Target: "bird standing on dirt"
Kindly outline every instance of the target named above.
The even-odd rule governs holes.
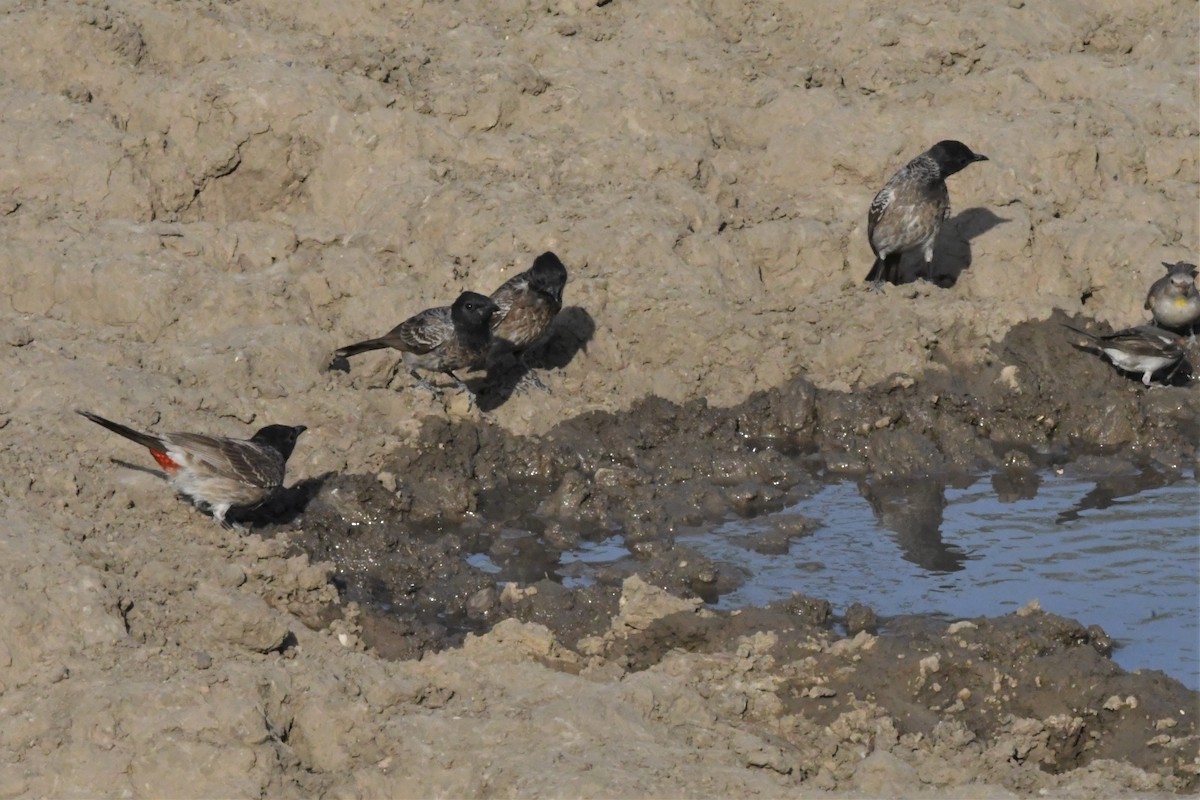
[[[1169,263],[1163,261],[1163,266],[1167,268],[1167,274],[1153,283],[1148,293],[1144,307],[1152,311],[1155,322],[1164,328],[1180,331],[1191,331],[1200,321],[1200,295],[1197,291],[1195,280],[1197,273],[1196,265],[1185,262]]]
[[[299,436],[306,430],[305,426],[270,425],[260,429],[248,440],[244,440],[190,433],[169,433],[158,435],[140,432],[87,411],[77,410],[80,415],[148,449],[165,473],[171,486],[196,504],[210,508],[215,519],[226,529],[233,526],[224,519],[231,508],[256,506],[268,498],[283,484],[286,462],[292,453]]]
[[[371,350],[390,348],[400,351],[411,375],[423,386],[438,395],[438,391],[417,373],[417,369],[439,372],[449,375],[461,388],[467,388],[453,371],[474,365],[486,355],[491,341],[490,320],[499,307],[488,297],[467,290],[458,296],[453,305],[426,309],[404,321],[383,336],[347,346],[335,351],[335,358],[346,358]]]
[[[904,253],[921,249],[932,281],[932,260],[935,241],[943,224],[950,214],[949,194],[945,179],[975,162],[989,160],[986,156],[974,153],[962,142],[944,139],[910,161],[890,178],[872,201],[868,216],[868,238],[876,259],[866,278],[874,290],[880,289],[884,281],[898,284],[900,263]]]
[[[1148,325],[1121,330],[1108,335],[1096,336],[1064,323],[1065,327],[1083,336],[1088,340],[1088,345],[1076,346],[1106,357],[1118,369],[1136,374],[1141,372],[1143,384],[1149,388],[1153,374],[1172,367],[1172,375],[1184,356],[1183,342],[1177,335],[1157,327]]]
[[[549,251],[537,257],[530,268],[504,282],[491,296],[499,310],[490,318],[493,341],[491,359],[504,352],[511,352],[521,365],[525,367],[524,356],[528,348],[543,337],[562,307],[564,287],[568,277],[566,267],[554,253]],[[534,382],[545,389],[535,375]]]

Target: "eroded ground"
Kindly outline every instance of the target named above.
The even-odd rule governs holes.
[[[910,4],[832,1],[334,3],[49,0],[11,5],[0,19],[0,310],[5,379],[0,385],[0,631],[0,796],[724,796],[1050,794],[1089,797],[1195,790],[1195,695],[1156,675],[1122,675],[1104,656],[1103,620],[1064,621],[1035,612],[957,627],[890,620],[876,639],[870,609],[827,609],[819,597],[725,615],[698,606],[734,580],[672,540],[685,527],[776,508],[821,472],[856,477],[888,514],[922,481],[987,470],[1018,494],[1046,462],[1114,476],[1143,461],[1166,473],[1195,467],[1196,388],[1186,383],[1150,391],[1066,343],[1056,321],[1121,328],[1142,322],[1145,291],[1167,261],[1196,261],[1200,246],[1200,141],[1195,4],[1180,0]],[[549,249],[570,269],[564,312],[540,374],[552,393],[522,392],[502,381],[478,399],[416,392],[388,355],[362,356],[348,372],[327,369],[332,351],[469,289],[488,292]],[[267,423],[306,424],[273,525],[240,536],[165,493],[142,453],[74,415],[82,407],[140,428],[242,436]],[[951,178],[954,212],[936,248],[936,285],[918,281],[867,293],[866,207],[884,180],[915,153],[952,136],[992,159]],[[557,553],[620,536],[628,554],[581,587],[544,579]],[[484,555],[500,566],[504,586],[475,566]]]

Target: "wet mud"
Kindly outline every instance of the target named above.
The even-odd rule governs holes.
[[[595,412],[565,420],[541,436],[514,436],[482,415],[475,418],[426,418],[416,438],[395,450],[378,475],[330,475],[310,498],[290,541],[315,561],[332,561],[343,602],[352,602],[361,641],[383,658],[408,659],[453,647],[509,618],[546,625],[557,641],[615,669],[638,672],[659,664],[672,652],[730,653],[747,637],[767,636],[773,699],[764,705],[740,699],[741,713],[778,721],[793,713],[830,723],[866,703],[895,724],[864,736],[951,738],[978,748],[1013,747],[1011,761],[1062,772],[1099,759],[1114,759],[1169,776],[1176,788],[1196,788],[1196,694],[1160,672],[1125,673],[1108,658],[1112,644],[1096,620],[1072,621],[1029,607],[1016,614],[949,624],[936,618],[883,619],[863,604],[839,610],[797,588],[791,601],[721,613],[703,607],[737,586],[739,578],[686,546],[675,534],[731,518],[773,512],[830,478],[854,479],[911,560],[929,569],[953,569],[955,553],[937,540],[944,488],[967,476],[990,473],[999,492],[1021,497],[1036,490],[1039,469],[1062,464],[1103,478],[1082,505],[1100,504],[1157,478],[1164,481],[1195,465],[1200,393],[1195,387],[1145,387],[1100,361],[1073,350],[1057,318],[1019,325],[991,348],[991,362],[979,370],[934,369],[921,376],[895,375],[876,387],[851,394],[820,389],[801,377],[726,409],[647,397],[626,413]],[[633,576],[688,605],[622,637],[610,634]],[[597,544],[625,551],[577,577],[564,567],[562,556]],[[765,552],[781,552],[806,529],[804,519],[745,544]],[[1112,476],[1139,475],[1126,487]],[[789,757],[808,764],[800,745]]]

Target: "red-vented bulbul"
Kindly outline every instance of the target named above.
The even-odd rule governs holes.
[[[905,253],[921,249],[932,281],[932,260],[935,241],[943,224],[950,214],[949,194],[945,179],[975,162],[988,160],[986,156],[974,153],[962,142],[944,139],[910,161],[890,178],[872,201],[868,216],[868,238],[876,259],[866,279],[877,291],[885,282],[898,283],[900,276],[900,262]]]
[[[492,342],[491,354],[493,358],[505,352],[511,352],[523,367],[525,351],[543,337],[562,307],[564,287],[568,277],[566,267],[554,253],[548,251],[537,257],[530,268],[510,278],[491,294],[491,298],[499,308],[491,318]],[[545,388],[535,376],[534,380],[541,388]]]
[[[343,347],[334,352],[336,357],[346,358],[371,350],[390,348],[400,351],[411,375],[424,386],[433,389],[415,370],[420,369],[448,374],[460,387],[467,388],[453,371],[471,366],[484,359],[491,341],[490,320],[499,307],[488,297],[467,290],[458,296],[452,306],[437,307],[424,310],[401,323],[383,336]]]
[[[148,449],[165,473],[171,486],[197,504],[210,508],[215,519],[225,528],[233,527],[224,519],[231,507],[248,507],[261,503],[283,485],[286,464],[300,435],[306,430],[305,426],[270,425],[260,429],[248,440],[244,440],[190,433],[167,433],[159,435],[143,433],[90,412],[77,410],[80,415]]]

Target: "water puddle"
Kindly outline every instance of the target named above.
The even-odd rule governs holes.
[[[839,612],[854,602],[866,603],[884,618],[904,614],[938,614],[953,618],[1009,613],[1036,598],[1044,610],[1102,626],[1118,643],[1113,658],[1126,669],[1159,668],[1194,689],[1200,687],[1200,496],[1194,476],[1167,478],[1158,473],[1088,480],[1050,472],[1013,482],[1001,474],[956,489],[933,481],[888,485],[833,483],[779,513],[734,521],[704,531],[681,535],[678,540],[717,562],[723,571],[736,571],[745,582],[715,603],[719,609],[758,605],[800,592],[829,600]],[[789,532],[782,547],[761,547],[761,541],[779,543],[778,530]]]
[[[1087,475],[1080,462],[1059,469],[986,475],[951,486],[937,480],[834,480],[818,475],[787,492],[784,510],[676,532],[676,543],[715,561],[723,594],[705,597],[720,609],[760,606],[798,593],[830,601],[838,614],[855,602],[868,604],[883,620],[913,614],[956,619],[1007,614],[1036,599],[1045,610],[1102,627],[1115,641],[1114,660],[1126,669],[1160,669],[1193,688],[1200,688],[1200,494],[1194,475],[1152,469],[1102,476]],[[616,581],[644,565],[631,555],[618,528],[575,531],[574,541],[547,542],[547,524],[535,510],[547,487],[532,486],[485,495],[479,515],[500,526],[467,561],[498,583],[534,583],[547,578],[573,590]]]
[[[632,559],[622,536],[616,535],[598,542],[583,541],[573,550],[561,552],[546,548],[541,538],[525,532],[512,531],[505,534],[504,558],[498,561],[495,551],[471,554],[466,560],[472,566],[495,577],[498,584],[511,581],[531,583],[544,578],[551,578],[571,589],[589,586],[595,583],[595,566],[610,565],[620,562],[637,563]]]

